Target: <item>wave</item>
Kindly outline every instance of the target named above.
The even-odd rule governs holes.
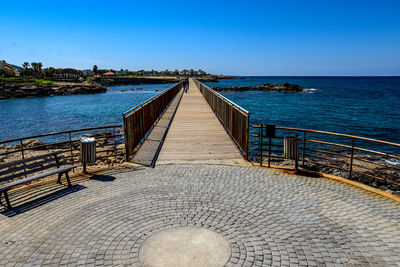
[[[389,164],[394,165],[400,165],[400,160],[394,159],[384,159],[380,161],[382,162],[381,163]]]
[[[310,93],[310,94],[315,92],[319,90],[320,89],[312,88],[304,88],[304,91],[302,92],[306,93]]]

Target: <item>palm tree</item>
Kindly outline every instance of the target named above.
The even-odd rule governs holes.
[[[42,70],[43,64],[40,62],[38,63],[37,64],[39,76],[41,76],[42,72]]]
[[[33,69],[33,73],[35,77],[36,76],[38,71],[38,67],[37,64],[39,63],[32,62],[31,65]]]
[[[29,63],[30,62],[24,62],[22,65],[24,69],[25,70],[22,72],[20,73],[26,76],[28,75]]]
[[[93,72],[96,76],[98,72],[98,67],[99,66],[95,65],[93,67]]]

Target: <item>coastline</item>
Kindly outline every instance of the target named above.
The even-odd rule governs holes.
[[[107,90],[105,86],[95,83],[89,83],[85,82],[81,83],[35,83],[29,82],[15,83],[9,82],[11,83],[4,83],[0,84],[0,100],[19,98],[33,97],[52,96],[71,95],[86,94],[105,93]]]

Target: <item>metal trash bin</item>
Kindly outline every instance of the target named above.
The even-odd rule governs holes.
[[[284,158],[287,159],[295,160],[295,169],[298,170],[299,149],[299,138],[296,136],[287,136],[289,137],[284,137]]]
[[[96,143],[95,138],[82,137],[81,140],[80,147],[81,161],[83,165],[83,172],[87,173],[86,172],[86,164],[89,163],[95,163],[96,161]]]

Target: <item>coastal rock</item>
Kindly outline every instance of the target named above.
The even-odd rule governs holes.
[[[23,82],[25,83],[4,83],[0,84],[0,99],[20,98],[27,97],[51,96],[66,95],[87,94],[98,93],[102,93],[106,92],[106,87],[102,85],[95,83],[70,83],[66,84],[50,83],[43,83],[33,84]]]
[[[24,148],[28,148],[43,149],[44,147],[44,143],[38,140],[33,139],[29,139],[25,141],[22,144]]]
[[[281,92],[301,92],[305,89],[296,84],[285,83],[281,84],[272,84],[266,83],[266,84],[255,86],[241,86],[225,87],[227,88],[221,87],[211,87],[216,91],[262,91]]]

